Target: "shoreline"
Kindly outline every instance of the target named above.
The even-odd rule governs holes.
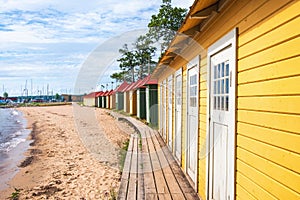
[[[58,197],[65,198],[103,199],[117,194],[121,176],[119,169],[115,168],[104,162],[101,162],[101,154],[94,156],[92,151],[88,148],[89,144],[83,144],[81,136],[78,131],[74,121],[73,111],[74,106],[65,106],[37,107],[28,107],[18,108],[23,114],[27,121],[27,129],[32,130],[27,141],[31,141],[29,148],[25,154],[25,158],[19,165],[19,172],[9,181],[9,188],[0,191],[0,196],[8,198],[14,192],[14,188],[20,189],[20,199],[34,199]],[[123,133],[131,129],[123,130],[115,128],[111,130],[105,127],[107,137],[115,146],[119,146],[121,142],[120,138],[124,140],[129,137],[129,133]],[[116,125],[117,121],[106,117],[106,111],[98,109],[94,111],[97,120],[105,119],[104,125],[111,123],[111,127],[123,127],[124,125]],[[114,153],[110,155],[106,155],[105,159],[109,159],[113,160],[118,159]],[[100,152],[103,150],[101,146],[96,144],[90,144]],[[82,108],[91,110],[95,108]]]

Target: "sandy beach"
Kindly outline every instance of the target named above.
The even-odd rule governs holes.
[[[76,105],[72,106],[34,107],[24,107],[18,109],[23,113],[27,120],[28,128],[32,130],[30,139],[34,140],[26,154],[26,159],[20,163],[20,170],[14,178],[9,183],[9,188],[0,192],[1,199],[5,199],[10,198],[16,187],[19,191],[19,199],[109,199],[117,194],[121,177],[119,161],[119,154],[124,142],[128,139],[133,129],[123,122],[119,122],[109,115],[105,110],[92,108],[82,107]]]

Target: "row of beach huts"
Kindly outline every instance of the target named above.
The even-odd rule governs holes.
[[[142,80],[132,84],[123,83],[116,90],[103,93],[96,93],[90,103],[95,106],[116,109],[150,120],[149,123],[157,124],[161,135],[201,199],[227,200],[240,199],[300,199],[300,28],[300,0],[195,0],[185,20],[149,79],[157,80],[154,85],[141,84]],[[151,117],[147,117],[153,104],[158,118],[151,122]]]
[[[129,114],[129,115],[136,116],[140,119],[146,120],[147,123],[153,126],[158,126],[158,108],[157,110],[158,103],[157,80],[151,79],[149,75],[145,77],[134,82],[129,84],[125,81],[119,85],[116,89],[112,90],[105,91],[93,92],[83,97],[83,101],[84,105],[89,106],[93,106],[101,108],[113,109],[118,111],[122,111]]]

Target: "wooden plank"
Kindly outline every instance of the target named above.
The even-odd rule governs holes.
[[[286,168],[287,170],[291,170],[300,174],[300,169],[298,165],[295,165],[295,163],[300,163],[300,155],[295,153],[290,152],[271,145],[260,142],[246,137],[241,135],[238,135],[237,140],[237,145],[248,151],[257,155],[258,155],[263,158],[271,161],[281,166]]]
[[[156,195],[154,196],[150,194],[156,194],[157,192],[154,179],[152,166],[150,158],[148,143],[147,139],[148,141],[149,136],[146,131],[145,133],[144,131],[145,137],[144,139],[143,137],[143,148],[147,149],[145,153],[143,154],[144,178],[145,197],[151,199],[158,198]]]
[[[148,137],[147,140],[149,148],[149,151],[154,153],[150,153],[151,163],[152,161],[152,167],[154,171],[154,178],[158,194],[162,194],[169,193],[168,187],[164,177],[163,174],[159,161],[159,160],[155,152],[155,150],[151,137]],[[151,136],[150,134],[149,136]]]
[[[145,196],[145,200],[158,200],[158,195],[156,193],[150,194],[152,193],[146,193]]]
[[[237,162],[237,173],[242,173],[251,178],[254,182],[265,190],[267,191],[271,191],[273,195],[279,199],[299,199],[300,197],[299,193],[297,193],[289,188],[281,184],[270,177],[260,172],[254,168],[238,159]],[[244,187],[247,189],[247,186]]]
[[[264,142],[268,144],[271,144],[280,148],[300,154],[300,134],[294,134],[272,129],[261,127],[255,125],[247,124],[240,122],[238,122],[237,127],[237,133],[244,136],[255,139],[255,140]]]
[[[260,2],[254,1],[240,0],[238,1],[232,1],[232,6],[228,9],[223,10],[223,12],[220,12],[216,18],[197,36],[197,41],[201,40],[200,44],[205,48],[212,44],[219,39],[224,35],[235,27],[249,16],[253,11],[257,9],[267,1],[258,1]]]
[[[238,96],[262,96],[279,95],[283,95],[281,96],[288,95],[296,95],[300,94],[300,89],[299,84],[300,80],[300,76],[297,76],[293,77],[285,78],[281,79],[277,79],[268,81],[258,82],[240,85],[239,84],[237,88],[238,92]]]
[[[160,194],[159,192],[158,196],[159,200],[172,200],[171,195],[169,194]]]
[[[237,173],[237,175],[236,180],[238,184],[245,187],[246,185],[247,187],[248,192],[251,192],[251,195],[249,194],[248,196],[253,196],[252,199],[271,199],[275,200],[276,198],[270,192],[265,190],[258,185],[252,181],[251,177],[247,177],[240,173]]]
[[[262,111],[275,112],[296,114],[300,114],[300,93],[299,96],[279,96],[259,97],[239,97],[237,102],[238,104],[237,105],[238,109],[249,110],[255,110]]]
[[[144,180],[144,173],[143,169],[144,167],[142,149],[142,138],[140,137],[136,140],[138,140],[137,157],[138,161],[138,172],[137,177],[138,175],[137,182],[137,199],[144,199],[145,195]]]
[[[300,7],[300,3],[292,0],[287,1],[278,0],[274,1],[270,1],[266,4],[258,9],[256,9],[254,13],[247,18],[247,21],[244,21],[240,24],[241,30],[246,30],[250,25],[254,27],[245,32],[240,32],[239,41],[239,45],[243,45],[249,41],[254,39],[254,38],[258,37],[268,31],[273,29],[275,27],[285,23],[289,20],[295,17],[295,14],[299,13]],[[278,11],[275,10],[285,5],[287,5]],[[267,17],[269,17],[263,21],[260,20]],[[271,12],[272,16],[269,16]],[[258,24],[256,23],[261,22]]]
[[[131,165],[129,179],[128,187],[127,198],[129,200],[138,198],[137,197],[137,177],[138,167],[137,169],[138,161],[137,153],[138,143],[137,136],[134,136],[133,139],[133,153],[131,161]]]
[[[237,117],[238,122],[243,122],[252,124],[256,124],[263,127],[275,129],[292,132],[298,134],[300,134],[300,125],[299,120],[300,122],[300,116],[298,115],[279,114],[266,112],[248,111],[242,110],[238,110]]]
[[[278,61],[299,55],[300,37],[298,37],[285,42],[252,55],[242,59],[238,61],[238,70],[239,72],[259,66],[268,64],[274,62]],[[239,48],[238,50],[238,55],[240,55]]]
[[[292,190],[297,193],[300,194],[300,187],[299,189],[300,182],[300,176],[299,174],[287,169],[282,167],[259,156],[252,153],[241,148],[237,148],[237,158],[247,164],[251,166],[256,170],[268,176],[275,181],[282,187],[288,188],[288,190]],[[256,181],[254,177],[250,176],[247,175],[247,172],[243,171],[241,171],[242,173]],[[260,185],[258,182],[255,183]]]
[[[257,199],[253,197],[250,193],[243,188],[240,184],[236,184],[236,199],[239,200],[237,199],[243,200],[245,199],[250,200],[257,200]]]
[[[126,156],[123,169],[122,175],[121,182],[118,195],[118,199],[126,199],[128,186],[130,170],[131,166],[132,152],[133,148],[133,144],[134,138],[133,140],[133,135],[131,135],[130,139]]]
[[[184,194],[189,194],[187,193],[195,194],[195,193],[193,189],[189,183],[185,176],[176,162],[173,156],[170,151],[166,148],[163,148],[163,151],[165,156],[169,163],[171,169],[175,176],[178,183]],[[157,137],[157,141],[161,144],[163,143],[162,139],[158,136]]]
[[[238,73],[237,79],[238,81],[238,85],[248,83],[261,81],[286,77],[298,75],[300,74],[299,68],[300,64],[300,56],[299,56],[267,65],[261,67],[255,68]]]
[[[264,31],[261,33],[266,33],[239,48],[239,54],[238,52],[239,58],[237,59],[240,59],[249,55],[254,54],[254,53],[262,50],[263,49],[269,48],[272,46],[295,37],[299,36],[299,31],[300,17],[285,23],[275,29],[271,30],[270,32]]]

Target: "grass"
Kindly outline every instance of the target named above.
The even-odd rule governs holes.
[[[122,173],[123,170],[125,161],[128,149],[129,143],[130,140],[128,138],[123,144],[123,146],[120,152],[120,162],[119,160],[120,164],[120,169]]]
[[[13,200],[18,200],[19,198],[20,193],[20,189],[15,188],[15,190],[11,195],[10,199]]]

